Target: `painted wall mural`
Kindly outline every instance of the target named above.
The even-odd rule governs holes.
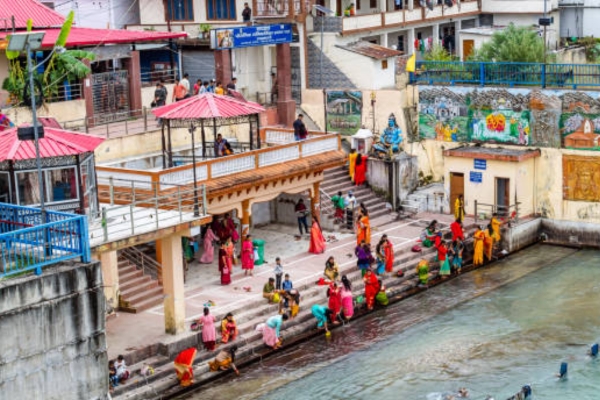
[[[361,128],[362,120],[362,92],[358,91],[326,91],[326,100],[327,104],[326,117],[329,131],[334,131],[339,132],[343,135],[353,135]]]
[[[600,150],[600,93],[592,92],[573,92],[554,90],[509,89],[458,87],[421,87],[419,94],[419,138],[453,142],[470,142],[493,143],[592,150]]]

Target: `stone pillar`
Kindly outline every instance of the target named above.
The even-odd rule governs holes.
[[[407,2],[408,9],[409,11],[413,11],[414,7],[414,1],[416,0],[406,0]],[[413,31],[414,34],[414,29],[412,29]]]
[[[380,35],[380,45],[387,48],[388,46],[388,34],[386,33]]]
[[[117,250],[100,253],[100,259],[103,279],[104,293],[107,304],[114,308],[119,307],[119,293],[120,295],[119,286],[118,263]]]
[[[183,256],[181,240],[182,235],[189,235],[189,231],[187,232],[173,234],[164,238],[160,239],[161,243],[163,260],[162,266],[163,270],[164,315],[165,321],[165,332],[171,334],[177,334],[185,331],[185,304],[184,275]]]
[[[123,60],[128,73],[129,91],[129,102],[130,110],[133,110],[137,116],[141,115],[141,110],[143,106],[142,101],[141,71],[139,51],[131,51],[129,59]]]
[[[380,0],[381,10],[379,11],[383,13],[387,12],[387,1],[389,0]]]
[[[320,214],[321,205],[320,204],[320,182],[315,182],[314,184],[313,182],[313,187],[311,195],[311,211],[312,215],[317,217],[319,221],[319,223],[321,223]]]
[[[435,23],[432,27],[433,34],[432,32],[433,40],[433,44],[438,44],[440,40],[439,39],[440,33],[439,28],[439,24]]]
[[[248,236],[250,224],[250,217],[251,213],[250,202],[249,200],[244,200],[242,201],[242,205],[241,226],[242,224],[241,236],[242,240],[244,239],[247,234]]]
[[[454,44],[455,48],[454,49],[455,55],[456,55],[462,58],[462,43],[461,43],[459,31],[461,30],[461,22],[462,21],[458,20],[454,22]]]
[[[216,81],[221,81],[224,87],[231,81],[232,75],[231,54],[231,50],[214,50],[215,66],[215,76]]]
[[[279,124],[283,124],[284,126],[291,127],[295,118],[296,102],[292,99],[291,80],[291,51],[289,43],[276,44],[277,73],[278,87],[278,94],[277,105],[279,120]]]
[[[411,28],[407,30],[407,43],[406,54],[412,55],[415,51],[414,45],[415,37],[415,32],[414,28]]]

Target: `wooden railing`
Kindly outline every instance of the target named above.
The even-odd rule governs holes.
[[[231,175],[304,158],[327,152],[341,150],[340,134],[329,134],[312,137],[306,140],[277,145],[272,147],[247,152],[195,163],[196,175],[196,182],[202,183],[212,179]],[[170,190],[172,184],[186,185],[194,182],[193,164],[189,164],[159,171],[150,171],[98,166],[96,168],[99,186],[108,186],[111,181],[114,186],[117,182],[134,181],[136,188],[144,190]],[[285,133],[290,133],[288,129]],[[293,138],[293,129],[291,134]]]
[[[260,133],[261,142],[264,143],[274,145],[286,144],[290,143],[295,142],[294,129],[288,128],[261,128]],[[323,136],[326,133],[319,131],[308,131],[308,138],[310,139]]]

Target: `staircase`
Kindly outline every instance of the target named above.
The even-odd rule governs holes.
[[[449,211],[448,197],[442,183],[433,183],[419,188],[412,193],[408,195],[406,199],[401,202],[401,206],[403,210],[411,213],[428,212],[443,213]]]
[[[313,36],[307,40],[308,48],[307,56],[308,60],[308,88],[324,88],[322,87],[337,88],[352,89],[356,87],[348,77],[324,54],[322,58],[322,79],[321,76],[321,50],[319,46],[313,42],[318,39],[318,36]]]
[[[120,251],[118,261],[119,285],[120,290],[119,309],[124,312],[137,313],[162,304],[163,302],[163,289],[157,278],[160,274],[161,267],[157,262],[135,248],[128,248]]]
[[[323,227],[331,229],[332,225],[334,230],[339,231],[347,231],[345,224],[334,224],[334,209],[330,198],[341,191],[344,197],[351,190],[357,199],[357,204],[364,203],[369,213],[369,218],[372,220],[376,218],[387,214],[391,211],[388,207],[386,201],[376,196],[372,190],[364,185],[357,187],[351,181],[347,169],[343,167],[330,169],[325,171],[324,181],[321,184],[321,220]]]

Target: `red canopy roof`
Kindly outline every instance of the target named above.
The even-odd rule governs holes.
[[[221,95],[216,95],[212,93],[204,93],[204,94],[193,96],[188,99],[177,102],[161,107],[153,109],[152,112],[156,117],[167,119],[199,119],[230,118],[246,115],[258,114],[265,111],[264,107],[257,103],[240,100],[231,96]]]
[[[36,0],[0,0],[0,19],[7,22],[0,22],[0,28],[9,30],[13,28],[11,20],[14,15],[15,25],[15,29],[26,29],[28,19],[32,19],[34,27],[38,28],[53,27],[59,27],[63,24],[65,17],[59,13],[47,7]]]
[[[188,33],[182,32],[169,32],[141,31],[117,29],[106,29],[86,28],[72,27],[66,43],[66,47],[84,46],[94,46],[104,44],[129,43],[164,40],[175,38],[186,37]],[[49,29],[44,29],[45,35],[41,46],[48,49],[53,47],[61,29],[51,28]],[[0,39],[4,39],[11,32],[0,32]]]
[[[40,158],[45,158],[77,155],[82,153],[94,151],[105,139],[102,138],[54,128],[44,127],[44,138],[39,140],[40,154]],[[0,161],[10,160],[14,161],[21,160],[36,159],[34,140],[28,141],[20,141],[17,136],[17,128],[12,128],[7,130],[0,132]]]

